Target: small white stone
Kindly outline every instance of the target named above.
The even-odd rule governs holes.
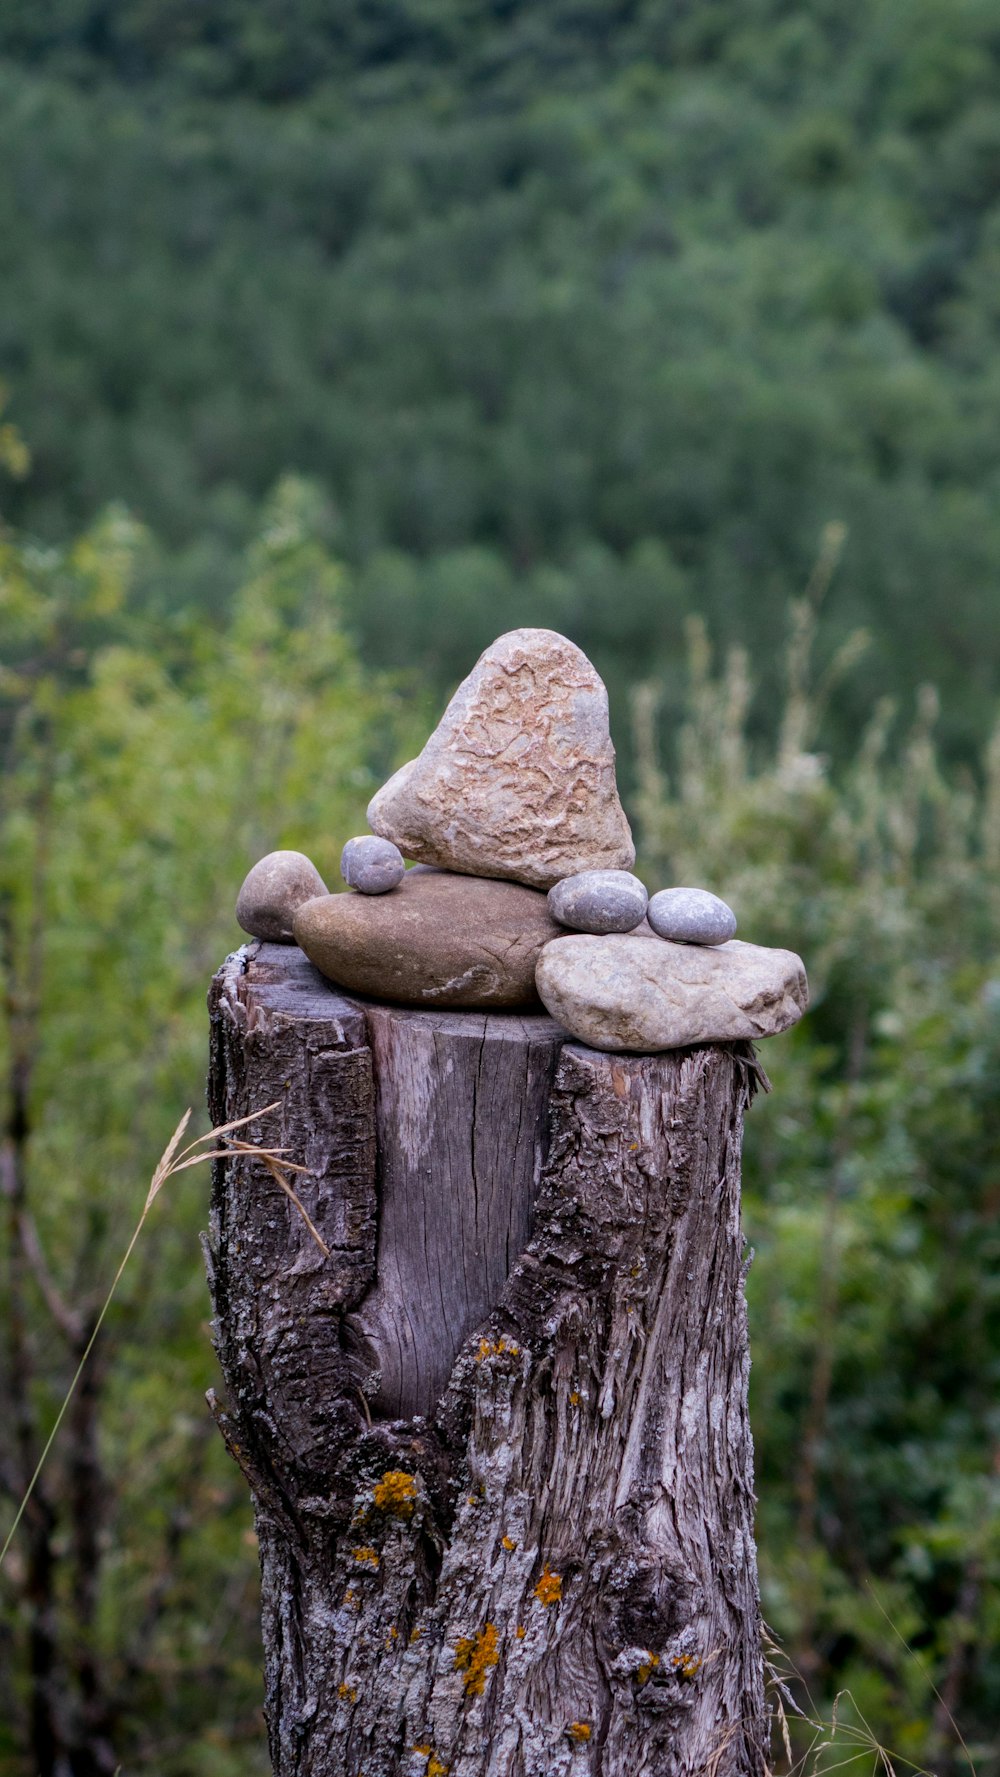
[[[573,930],[593,934],[631,931],[642,921],[648,901],[646,888],[637,877],[625,870],[594,870],[576,873],[563,879],[548,892],[548,903],[551,914],[560,924]]]
[[[363,894],[378,895],[386,893],[397,887],[405,873],[405,863],[401,852],[392,842],[372,835],[363,835],[347,840],[341,858],[341,874],[348,886]]]
[[[731,908],[720,898],[706,890],[686,887],[674,887],[657,892],[650,898],[647,910],[649,924],[659,937],[675,942],[715,946],[725,943],[733,938],[737,929],[737,919]]]

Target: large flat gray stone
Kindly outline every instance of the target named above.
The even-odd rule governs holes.
[[[714,947],[679,944],[646,935],[570,935],[555,939],[543,948],[535,971],[539,996],[551,1015],[578,1040],[600,1050],[651,1052],[716,1041],[753,1040],[777,1034],[796,1023],[808,1006],[808,987],[802,960],[792,952],[733,941]]]

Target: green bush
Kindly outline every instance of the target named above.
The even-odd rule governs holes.
[[[705,883],[735,905],[745,938],[798,948],[810,968],[811,1014],[761,1053],[775,1087],[748,1120],[745,1223],[756,1257],[749,1275],[761,1570],[766,1617],[796,1672],[791,1691],[814,1718],[828,1716],[841,1689],[839,1752],[869,1730],[904,1756],[943,1772],[956,1757],[945,1698],[986,1776],[1000,1768],[996,1595],[1000,1576],[998,1190],[1000,1171],[1000,741],[991,743],[976,777],[942,769],[935,750],[936,697],[926,689],[908,717],[880,702],[848,762],[834,768],[816,741],[864,642],[853,637],[817,680],[811,669],[817,608],[843,539],[831,529],[808,597],[794,606],[776,743],[758,737],[747,655],[735,649],[716,676],[703,626],[692,626],[686,671],[636,690],[637,830],[647,880]],[[151,624],[134,587],[157,568],[152,540],[116,510],[64,552],[2,538],[0,575],[6,662],[0,688],[0,735],[7,758],[0,853],[6,1160],[43,1257],[31,1262],[16,1215],[2,1294],[9,1357],[24,1367],[10,1422],[24,1424],[0,1471],[10,1511],[74,1366],[51,1300],[93,1315],[135,1221],[149,1168],[182,1107],[201,1098],[207,978],[237,934],[230,908],[247,863],[276,845],[304,847],[332,880],[342,837],[360,826],[369,791],[426,729],[430,711],[362,671],[343,631],[351,578],[322,542],[328,520],[309,485],[286,480],[263,513],[228,620]],[[71,1745],[101,1732],[120,1760],[161,1773],[263,1769],[254,1564],[244,1485],[226,1461],[200,1400],[214,1376],[197,1233],[204,1220],[204,1177],[190,1172],[165,1192],[99,1349],[82,1420],[67,1420],[3,1581],[3,1749],[14,1769],[25,1745],[29,1638],[41,1619],[33,1558],[56,1551],[47,1603],[59,1727]],[[100,1504],[88,1543],[72,1476],[88,1449]],[[657,709],[683,710],[660,759]],[[812,1731],[791,1722],[801,1752]]]
[[[796,1674],[792,1694],[810,1714],[829,1712],[837,1691],[850,1688],[839,1715],[930,1770],[951,1770],[959,1753],[942,1697],[957,1719],[981,1773],[1000,1770],[1000,1662],[996,1659],[1000,1532],[1000,1228],[997,1220],[1000,1144],[1000,730],[975,777],[942,773],[933,742],[938,700],[926,687],[908,719],[886,702],[877,705],[851,759],[836,771],[815,747],[826,703],[861,638],[818,686],[809,681],[816,608],[807,599],[793,606],[786,695],[775,746],[753,746],[746,727],[753,696],[745,654],[735,650],[715,677],[703,628],[693,627],[688,711],[668,780],[655,741],[656,684],[638,691],[641,856],[649,882],[710,885],[737,909],[742,938],[797,949],[807,962],[813,1005],[802,1025],[760,1051],[775,1090],[751,1112],[747,1131],[745,1229],[756,1256],[748,1278],[752,1350],[751,1412],[757,1451],[761,1573],[765,1615]],[[800,1752],[812,1737],[793,1727]]]
[[[363,826],[365,803],[400,747],[402,706],[361,669],[342,629],[342,571],[317,539],[310,490],[287,480],[268,503],[226,623],[153,624],[133,603],[150,541],[122,512],[110,512],[69,550],[43,549],[0,533],[0,739],[6,764],[0,814],[0,1061],[8,1235],[0,1298],[5,1345],[0,1482],[7,1528],[137,1217],[154,1160],[186,1104],[201,1108],[205,1067],[205,986],[226,952],[244,940],[233,919],[234,896],[250,862],[278,846],[306,849],[332,884],[344,837]],[[165,1188],[0,1579],[0,1762],[19,1771],[27,1754],[30,1704],[54,1722],[59,1755],[86,1761],[114,1746],[114,1764],[174,1774],[263,1771],[255,1558],[245,1489],[204,1411],[204,1390],[217,1379],[197,1230],[206,1223],[204,1172],[187,1172]],[[40,1761],[45,1737],[37,1726],[31,1745]]]

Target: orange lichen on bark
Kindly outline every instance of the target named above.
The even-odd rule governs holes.
[[[534,1595],[540,1603],[547,1607],[560,1601],[562,1594],[562,1580],[561,1576],[551,1571],[547,1563],[534,1591]]]
[[[341,1682],[338,1687],[338,1696],[352,1703],[356,1701],[357,1695],[357,1691],[346,1682]]]
[[[574,1722],[569,1725],[566,1731],[569,1738],[578,1743],[585,1743],[590,1741],[592,1731],[590,1725],[584,1722]]]
[[[651,1676],[653,1671],[659,1666],[660,1662],[659,1656],[651,1652],[647,1654],[646,1659],[639,1667],[636,1674],[637,1679],[640,1684],[645,1684]]]
[[[502,1546],[507,1552],[512,1552],[517,1549],[517,1544],[510,1536],[506,1535],[502,1539]]]
[[[429,1743],[425,1743],[413,1746],[412,1751],[428,1760],[425,1777],[445,1777],[450,1767],[437,1758],[432,1747]]]
[[[672,1663],[679,1676],[686,1678],[691,1678],[698,1672],[702,1663],[700,1659],[691,1654],[686,1653],[674,1656]]]
[[[493,1342],[484,1337],[480,1339],[475,1361],[481,1363],[488,1358],[498,1356],[519,1356],[519,1347],[513,1342],[502,1336],[497,1341]]]
[[[478,1696],[483,1693],[489,1669],[495,1666],[499,1659],[498,1637],[495,1625],[489,1622],[477,1636],[460,1638],[456,1644],[455,1657],[455,1667],[464,1673],[464,1687],[467,1696]]]
[[[388,1470],[374,1488],[374,1503],[383,1512],[404,1519],[410,1518],[413,1514],[417,1491],[416,1481],[412,1475],[403,1470]]]
[[[369,1545],[365,1545],[355,1548],[352,1552],[355,1563],[369,1565],[374,1568],[378,1568],[380,1564],[380,1558],[376,1549]]]

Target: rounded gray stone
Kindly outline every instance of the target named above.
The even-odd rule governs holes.
[[[248,935],[270,942],[293,942],[292,922],[296,910],[308,900],[328,894],[327,888],[314,864],[304,853],[288,850],[280,850],[268,854],[254,865],[247,875],[239,892],[235,911],[238,924]]]
[[[363,894],[378,895],[386,893],[397,887],[406,872],[402,852],[390,841],[370,834],[349,839],[344,846],[341,858],[341,874],[348,886]]]
[[[561,880],[548,892],[548,905],[553,918],[569,929],[591,934],[602,934],[631,931],[643,920],[649,896],[642,882],[628,871],[607,869],[578,872]]]
[[[706,890],[686,887],[674,887],[657,892],[648,900],[647,917],[650,925],[659,937],[675,942],[713,946],[724,944],[733,938],[737,929],[737,919],[731,908],[720,898]]]

